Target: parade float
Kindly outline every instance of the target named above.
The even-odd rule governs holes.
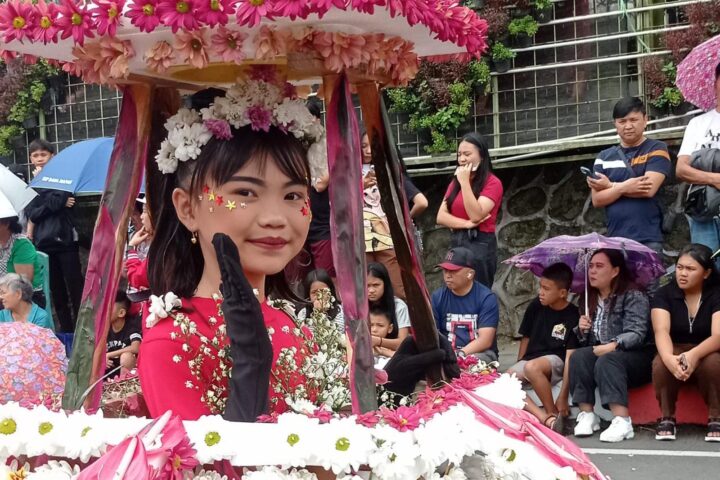
[[[10,403],[0,406],[0,458],[6,458],[0,477],[46,479],[236,478],[259,479],[365,478],[394,479],[467,478],[460,464],[471,456],[487,478],[571,479],[603,477],[581,450],[522,410],[525,394],[516,378],[496,373],[492,366],[462,360],[460,378],[445,379],[440,366],[427,372],[428,388],[399,401],[400,406],[378,405],[377,381],[368,329],[361,199],[360,139],[353,94],[359,99],[364,126],[368,133],[383,206],[401,269],[416,343],[420,352],[437,349],[438,339],[401,185],[399,164],[381,94],[382,87],[406,84],[417,73],[419,57],[461,53],[476,56],[485,50],[486,23],[466,7],[444,0],[151,0],[48,3],[16,0],[0,4],[0,47],[4,58],[20,56],[30,63],[42,57],[87,82],[116,86],[124,95],[109,172],[96,223],[79,317],[62,403],[33,406]],[[330,176],[331,223],[338,290],[343,300],[345,338],[337,356],[319,351],[302,368],[323,371],[320,391],[330,392],[317,405],[297,397],[288,402],[293,412],[261,419],[256,423],[228,423],[219,414],[184,422],[170,411],[153,420],[130,414],[142,414],[141,394],[132,376],[102,388],[109,317],[120,274],[128,219],[145,172],[148,185],[159,182],[163,163],[153,159],[167,133],[163,123],[177,113],[183,96],[211,87],[232,92],[254,80],[281,77],[292,97],[314,90],[326,100],[325,133],[327,147],[318,156],[326,158]],[[173,316],[175,298],[155,296],[150,311],[162,317]],[[157,211],[157,200],[147,188],[150,211]],[[328,373],[327,365],[340,358],[344,364]],[[321,335],[323,325],[315,324],[314,334]]]

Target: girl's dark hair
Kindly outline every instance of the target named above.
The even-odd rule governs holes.
[[[391,321],[393,325],[393,330],[388,337],[392,339],[397,338],[399,328],[398,325],[396,313],[394,292],[388,271],[384,264],[374,262],[368,264],[368,275],[377,278],[383,282],[383,294],[381,298],[375,302],[369,301],[370,309],[381,308]]]
[[[603,248],[596,251],[592,254],[591,259],[601,253],[607,256],[613,268],[619,268],[619,274],[611,281],[611,294],[619,295],[636,288],[634,281],[634,274],[628,269],[623,251],[615,249],[607,249]],[[599,301],[599,290],[588,284],[588,299],[590,314],[594,314]],[[610,307],[612,309],[614,305],[615,299],[614,297],[611,302]]]
[[[481,160],[478,169],[471,177],[471,184],[473,193],[476,198],[480,196],[489,176],[492,172],[491,158],[489,152],[488,144],[485,138],[481,135],[475,132],[471,132],[463,136],[460,142],[468,142],[478,149]],[[456,177],[452,178],[450,192],[446,200],[446,205],[449,210],[460,191],[460,185]]]
[[[0,224],[4,224],[8,226],[9,231],[13,234],[18,234],[22,232],[22,227],[19,222],[19,220],[17,216],[13,217],[9,217],[0,219]]]
[[[309,299],[312,283],[317,282],[321,282],[327,285],[335,301],[327,313],[328,316],[331,320],[335,318],[339,312],[341,306],[334,283],[332,279],[326,270],[319,268],[309,272],[305,278],[303,283],[305,296]],[[312,313],[314,309],[313,301],[309,301],[307,307],[307,316],[309,317]]]
[[[704,280],[703,287],[716,286],[720,284],[720,274],[717,269],[714,259],[712,257],[714,252],[708,247],[701,244],[692,243],[684,247],[680,252],[678,256],[678,261],[683,255],[688,255],[699,264],[705,271],[710,270],[710,274],[707,279]]]
[[[200,247],[191,243],[191,233],[179,220],[172,201],[172,191],[179,187],[188,191],[194,201],[206,181],[210,180],[218,185],[224,184],[240,169],[250,161],[259,162],[259,169],[263,170],[268,161],[274,161],[279,169],[292,180],[309,186],[309,167],[305,149],[299,140],[273,126],[268,132],[253,131],[250,126],[232,130],[233,137],[229,140],[212,139],[203,147],[196,161],[179,162],[177,171],[173,174],[160,175],[156,165],[149,165],[148,185],[151,213],[155,234],[148,253],[148,276],[152,293],[161,294],[171,291],[183,298],[193,297],[204,268],[204,260]],[[283,271],[266,277],[266,293],[269,297],[300,301],[289,286]],[[164,129],[158,129],[157,136],[153,139],[156,147],[167,133]],[[206,100],[203,96],[204,105],[192,104],[195,109],[206,105]],[[151,159],[157,150],[149,150]],[[155,118],[153,123],[155,129],[159,119]]]

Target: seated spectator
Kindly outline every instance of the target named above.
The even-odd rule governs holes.
[[[713,262],[711,249],[701,244],[690,244],[682,250],[676,264],[676,281],[661,288],[652,299],[651,318],[658,352],[652,364],[653,383],[662,414],[656,433],[656,440],[676,440],[675,412],[679,391],[686,383],[696,383],[709,409],[709,417],[706,441],[720,442],[720,293],[720,278]]]
[[[565,363],[566,354],[570,354],[577,344],[573,330],[578,324],[579,310],[567,300],[573,277],[573,271],[565,263],[557,263],[547,267],[541,274],[539,296],[529,304],[520,327],[519,332],[522,336],[517,363],[509,369],[507,373],[513,373],[525,384],[530,384],[540,400],[544,409],[540,409],[530,400],[526,400],[527,410],[534,414],[547,426],[561,432],[563,422],[557,421],[559,417],[568,416],[568,397],[569,385]],[[552,386],[563,380],[561,392],[556,403],[553,398]]]
[[[336,323],[342,332],[345,332],[344,318],[341,306],[334,284],[327,271],[323,269],[316,269],[308,273],[304,281],[304,288],[310,301],[309,304],[298,312],[298,319],[302,321],[311,316],[314,310],[319,310],[326,313],[330,319]]]
[[[392,335],[393,329],[393,325],[391,320],[385,311],[378,306],[370,310],[369,317],[371,335],[380,339],[379,344],[373,347],[373,351],[375,359],[375,364],[377,368],[383,368],[387,362],[395,353],[395,349],[389,347],[383,343]]]
[[[24,276],[32,284],[33,290],[32,300],[43,309],[46,305],[46,300],[43,290],[44,274],[41,268],[37,250],[29,239],[21,233],[22,229],[17,217],[0,218],[0,276],[9,273],[17,273]]]
[[[475,272],[472,267],[475,258],[469,249],[462,247],[456,247],[449,250],[444,261],[439,266],[443,271],[445,285],[432,293],[432,310],[439,332],[447,337],[459,356],[475,355],[484,362],[498,361],[498,354],[496,332],[499,320],[499,310],[496,296],[491,290],[475,280]]]
[[[115,302],[113,308],[110,327],[107,338],[106,369],[106,374],[119,367],[123,370],[129,370],[135,368],[137,364],[137,357],[142,339],[141,329],[138,323],[127,317],[131,303],[124,292],[119,291],[116,296]],[[110,376],[114,376],[121,372],[116,372]]]
[[[0,278],[0,298],[4,306],[4,310],[0,311],[0,323],[9,322],[28,322],[36,325],[54,330],[54,326],[51,319],[45,311],[32,301],[33,293],[33,288],[29,281],[18,274],[14,273],[9,273]]]
[[[388,271],[384,265],[380,263],[370,263],[368,266],[367,285],[368,289],[368,298],[370,309],[378,308],[384,311],[391,320],[393,325],[393,330],[386,338],[382,340],[383,346],[391,349],[396,350],[402,342],[410,333],[411,325],[408,308],[405,302],[394,295],[394,290]],[[372,346],[375,347],[380,345],[381,338],[372,335]]]
[[[628,409],[628,389],[648,383],[651,378],[651,363],[654,352],[647,344],[649,329],[649,302],[647,296],[632,284],[633,276],[628,269],[622,251],[602,248],[593,254],[589,262],[588,275],[589,288],[588,295],[589,312],[580,317],[579,324],[575,331],[579,340],[583,346],[575,350],[569,358],[569,371],[570,391],[574,403],[580,407],[574,434],[579,437],[590,436],[600,428],[599,417],[594,413],[595,389],[599,390],[602,407],[610,409],[614,417],[609,428],[601,433],[600,440],[604,442],[618,442],[635,437]]]

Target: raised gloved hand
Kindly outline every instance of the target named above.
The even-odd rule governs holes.
[[[232,370],[229,382],[229,394],[223,418],[230,421],[254,422],[258,416],[268,413],[269,399],[269,384],[273,353],[260,304],[244,274],[236,245],[227,235],[219,233],[214,235],[213,242],[222,278],[221,290],[223,297],[222,308],[231,348]]]
[[[413,337],[408,335],[384,368],[388,375],[388,383],[385,385],[386,389],[402,396],[406,396],[412,393],[418,381],[425,379],[428,368],[441,364],[446,381],[460,376],[460,371],[455,354],[450,343],[443,335],[439,335],[439,348],[420,353]]]

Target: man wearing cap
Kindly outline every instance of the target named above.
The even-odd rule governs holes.
[[[490,289],[475,280],[475,273],[472,267],[474,259],[473,254],[468,248],[457,247],[449,250],[443,262],[437,266],[442,268],[445,285],[432,293],[432,308],[438,331],[447,337],[460,357],[475,355],[482,361],[489,362],[498,360],[496,333],[499,320],[499,311],[496,296]]]

